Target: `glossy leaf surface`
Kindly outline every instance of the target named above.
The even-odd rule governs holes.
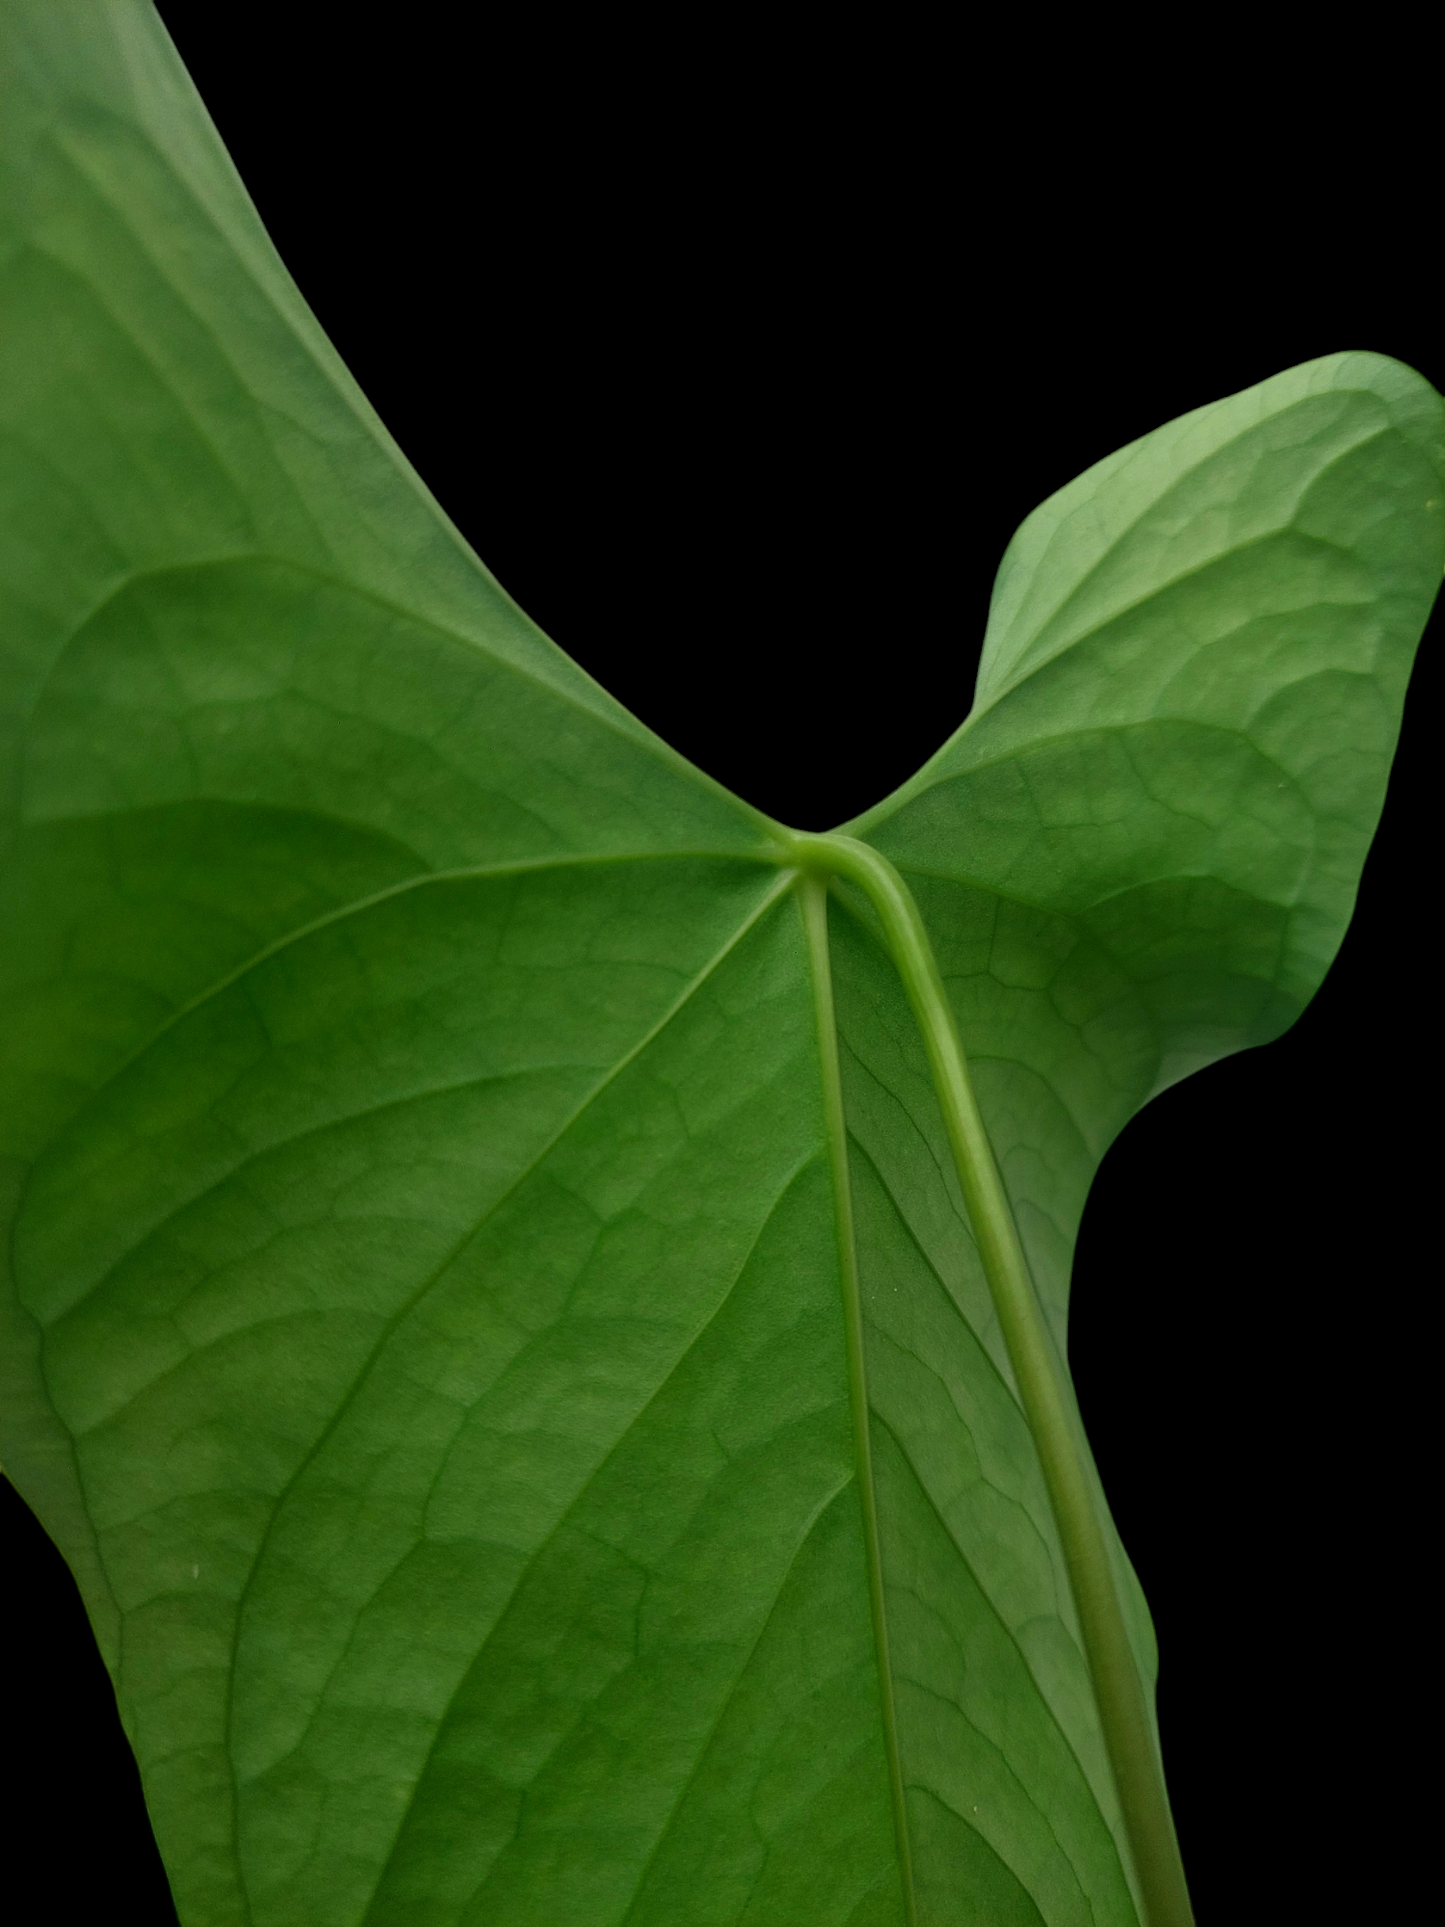
[[[851,1362],[815,970],[778,828],[687,765],[556,651],[476,563],[388,440],[290,285],[149,7],[116,1],[6,8],[0,387],[0,588],[7,746],[2,1130],[14,1269],[5,1300],[4,1462],[77,1572],[138,1759],[186,1927],[636,1927],[1134,1923],[1141,1908],[1054,1514],[954,1173],[922,1042],[867,903],[841,887],[829,915],[863,1354]],[[913,782],[850,828],[898,866],[924,914],[1038,1291],[1062,1351],[1070,1251],[1091,1176],[1112,1137],[1151,1094],[1206,1061],[1279,1034],[1316,988],[1342,935],[1381,802],[1410,656],[1442,574],[1445,412],[1431,387],[1398,363],[1359,353],[1314,362],[1172,424],[1096,466],[1028,519],[1002,565],[974,714]],[[1140,1671],[1153,1679],[1148,1613],[1115,1547]]]

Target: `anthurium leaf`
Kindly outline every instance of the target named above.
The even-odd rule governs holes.
[[[1410,657],[1442,574],[1445,411],[1428,383],[1377,355],[1337,355],[1184,418],[1093,468],[1025,523],[1001,570],[974,714],[918,777],[839,839],[796,839],[689,766],[556,650],[474,560],[372,416],[281,267],[150,7],[130,0],[15,0],[5,10],[0,327],[0,636],[6,728],[2,1131],[13,1269],[5,1292],[4,1463],[73,1566],[108,1664],[186,1927],[941,1927],[1186,1921],[1167,1825],[1147,1813],[1153,1740],[1119,1738],[1153,1678],[1152,1634],[1047,1347],[1062,1354],[1070,1251],[1090,1177],[1110,1139],[1151,1093],[1210,1058],[1277,1034],[1310,997],[1340,940],[1381,800]],[[955,1020],[1007,1198],[1000,1224],[948,1055]],[[1003,1276],[1014,1222],[1045,1313],[1034,1350]]]

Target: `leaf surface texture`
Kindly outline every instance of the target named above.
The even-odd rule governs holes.
[[[1058,1535],[904,993],[865,900],[840,887],[828,914],[863,1339],[862,1379],[850,1365],[812,965],[777,828],[659,742],[546,639],[474,559],[377,422],[287,278],[150,8],[125,0],[6,7],[0,394],[0,608],[5,716],[3,1151],[11,1225],[3,1400],[5,1464],[73,1565],[109,1666],[186,1927],[953,1927],[1130,1927],[1139,1908]],[[912,782],[852,826],[905,876],[931,936],[1038,1291],[1062,1352],[1071,1246],[1099,1157],[1148,1096],[1216,1056],[1278,1035],[1309,1000],[1341,939],[1381,802],[1411,655],[1442,574],[1445,425],[1429,384],[1379,355],[1338,354],[1196,411],[1100,463],[1029,517],[1002,564],[973,715]],[[1114,1541],[1140,1672],[1154,1676],[1148,1611]]]

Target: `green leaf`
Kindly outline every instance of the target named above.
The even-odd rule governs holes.
[[[0,616],[5,724],[3,1145],[12,1273],[5,1295],[4,1462],[74,1569],[109,1667],[186,1927],[942,1927],[1187,1921],[1149,1716],[1154,1659],[1147,1613],[1094,1479],[1062,1368],[1070,1252],[1093,1169],[1129,1115],[1188,1070],[1285,1029],[1317,986],[1340,940],[1379,811],[1410,660],[1445,560],[1445,407],[1413,372],[1372,354],[1329,356],[1171,424],[1093,468],[1026,521],[1001,568],[973,715],[915,779],[839,837],[795,838],[691,768],[557,652],[471,556],[373,417],[282,269],[151,9],[132,0],[16,0],[6,9],[0,251]]]

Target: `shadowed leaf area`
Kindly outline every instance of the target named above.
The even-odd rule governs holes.
[[[453,531],[368,408],[285,274],[151,8],[131,0],[15,0],[5,8],[0,280],[0,620],[5,778],[0,1115],[10,1271],[4,1297],[3,1463],[74,1571],[117,1696],[184,1927],[1175,1927],[1141,1871],[1041,1449],[995,1307],[914,1012],[869,903],[835,883],[827,919],[832,1029],[780,827],[692,767],[603,692],[520,612]],[[1399,362],[1354,352],[1317,360],[1182,418],[1100,462],[1027,519],[1001,565],[973,713],[914,779],[847,829],[895,865],[922,913],[1047,1325],[1063,1354],[1071,1248],[1094,1169],[1131,1114],[1185,1073],[1288,1027],[1338,948],[1382,801],[1409,666],[1445,557],[1445,411],[1433,388]],[[1149,1614],[1098,1497],[1135,1668],[1153,1694]],[[826,1097],[836,1050],[846,1147]]]

